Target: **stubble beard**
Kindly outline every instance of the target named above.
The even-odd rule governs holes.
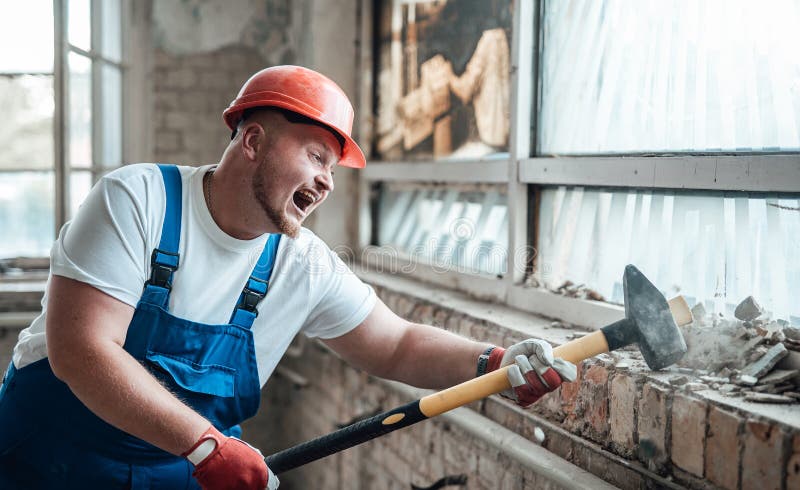
[[[269,171],[267,167],[267,157],[261,161],[252,181],[252,190],[255,197],[262,209],[268,219],[277,227],[280,234],[286,235],[293,239],[297,238],[299,234],[301,226],[297,222],[290,220],[283,210],[277,209],[270,204],[267,197],[267,193],[264,187],[264,183],[269,176]]]

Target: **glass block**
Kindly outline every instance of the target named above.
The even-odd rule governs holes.
[[[0,172],[0,234],[0,258],[17,257],[48,257],[54,237],[54,181],[53,172],[45,171],[43,172]]]
[[[23,2],[14,2],[8,1],[0,4],[0,73],[45,73],[52,74],[53,70],[54,50],[54,33],[53,0],[27,0]]]
[[[102,87],[102,131],[103,137],[101,142],[102,150],[100,165],[104,167],[116,167],[122,165],[122,86],[120,70],[114,66],[102,63],[101,67]]]
[[[68,42],[72,45],[85,51],[90,51],[92,47],[91,38],[91,0],[68,0]]]
[[[104,0],[100,5],[102,18],[102,35],[101,54],[106,58],[116,62],[120,61],[122,52],[121,43],[121,33],[122,29],[121,14],[121,0]]]
[[[14,75],[6,76],[0,75],[0,105],[3,109],[3,122],[0,126],[0,170],[14,168],[37,169],[52,169],[54,165],[54,139],[53,128],[54,106],[53,79],[52,75]]]
[[[69,78],[68,89],[68,98],[69,102],[67,119],[69,124],[67,133],[69,153],[69,166],[74,167],[90,167],[92,163],[92,90],[91,60],[72,51],[68,57]]]

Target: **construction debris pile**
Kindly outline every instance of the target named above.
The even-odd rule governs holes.
[[[800,328],[793,327],[786,320],[774,319],[750,296],[741,302],[735,310],[733,319],[707,314],[701,302],[692,308],[693,322],[681,328],[689,351],[677,365],[667,370],[684,374],[670,380],[671,384],[689,391],[715,389],[728,396],[743,397],[747,401],[765,403],[800,403]]]

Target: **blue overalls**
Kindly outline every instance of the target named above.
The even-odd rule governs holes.
[[[256,413],[260,399],[260,388],[251,326],[257,315],[256,306],[266,293],[280,239],[278,234],[271,235],[234,308],[229,324],[204,324],[175,317],[168,312],[168,305],[173,276],[179,265],[179,243],[181,224],[181,176],[176,166],[160,166],[166,189],[166,211],[160,244],[151,257],[151,273],[129,326],[124,348],[184,402],[209,420],[226,435],[238,436],[241,432],[238,424]],[[183,458],[172,455],[106,423],[89,411],[54,374],[46,357],[17,371],[11,363],[0,391],[0,489],[199,489],[191,474],[194,467]]]

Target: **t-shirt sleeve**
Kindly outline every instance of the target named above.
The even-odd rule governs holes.
[[[86,283],[127,304],[135,306],[140,298],[143,285],[148,275],[145,270],[148,259],[150,246],[147,237],[152,236],[154,223],[148,223],[147,210],[160,205],[152,201],[160,201],[163,209],[163,188],[157,193],[153,188],[153,179],[148,179],[149,171],[134,173],[129,169],[114,172],[104,177],[94,186],[73,219],[62,228],[51,252],[51,273]]]
[[[321,254],[321,260],[309,271],[312,275],[312,281],[317,283],[315,289],[321,292],[318,301],[311,311],[302,329],[306,336],[327,339],[338,337],[347,333],[364,321],[376,304],[376,296],[373,288],[359,279],[341,259],[336,253],[324,246],[324,250]]]

